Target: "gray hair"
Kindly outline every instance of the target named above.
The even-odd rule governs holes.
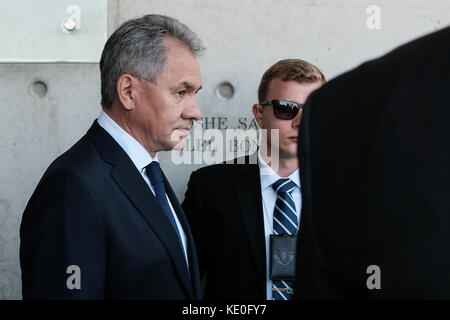
[[[198,56],[204,49],[200,40],[195,33],[184,24],[173,18],[166,16],[153,14],[149,14],[137,19],[130,20],[122,24],[110,37],[104,47],[100,63],[101,81],[102,106],[108,108],[112,106],[115,97],[117,81],[121,75],[128,73],[147,81],[154,82],[159,74],[165,71],[166,65],[166,61],[165,48],[163,42],[165,37],[170,36],[176,39],[186,46],[194,56]]]

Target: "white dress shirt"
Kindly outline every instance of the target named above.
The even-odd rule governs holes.
[[[266,280],[267,300],[272,300],[272,280],[270,280],[270,255],[270,235],[274,234],[273,229],[273,215],[277,196],[275,191],[272,187],[273,183],[282,178],[269,166],[266,163],[262,158],[258,150],[258,164],[260,173],[262,200],[263,204],[264,226],[266,244]],[[293,190],[292,195],[295,205],[298,218],[300,219],[301,205],[302,205],[301,196],[300,184],[299,169],[297,168],[288,178],[292,180],[296,185],[297,187]]]
[[[146,173],[145,167],[154,161],[158,161],[156,154],[154,159],[138,141],[124,130],[112,119],[111,119],[103,110],[97,120],[98,124],[105,129],[122,148],[133,162],[142,177],[149,187],[151,191],[155,194],[155,192]],[[182,242],[185,255],[185,259],[188,266],[189,267],[187,256],[186,246],[187,240],[186,235],[182,227],[170,201],[166,193],[167,199],[172,213],[174,217]]]

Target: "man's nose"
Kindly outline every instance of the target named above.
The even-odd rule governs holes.
[[[298,113],[294,119],[292,121],[292,125],[293,127],[298,128],[300,124],[303,110],[304,109],[300,109]]]
[[[202,113],[201,115],[201,110],[197,103],[195,98],[192,98],[192,99],[189,103],[188,107],[184,110],[183,114],[183,118],[186,119],[192,119],[197,120],[201,119]]]

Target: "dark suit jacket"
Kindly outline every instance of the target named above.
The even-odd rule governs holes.
[[[299,143],[300,166],[303,191],[303,210],[299,241],[298,277],[296,292],[299,298],[450,298],[450,35],[450,27],[403,46],[380,58],[369,62],[333,80],[311,95],[303,114]],[[379,274],[381,289],[369,290],[367,284],[374,285]],[[380,274],[366,269],[373,265],[380,267]]]
[[[23,298],[28,299],[199,299],[201,294],[197,259],[190,229],[181,208],[171,188],[166,190],[188,239],[188,250],[190,269],[188,273],[184,256],[176,232],[158,202],[129,157],[108,133],[95,122],[85,136],[70,149],[51,164],[39,183],[24,212],[20,232],[21,239],[20,258],[22,273]],[[81,274],[81,290],[67,290],[66,281],[70,275],[65,272],[70,265],[80,266]]]
[[[245,158],[246,164],[221,164],[205,167],[192,173],[184,201],[182,205],[191,226],[197,248],[201,273],[205,278],[205,299],[266,299],[266,273],[265,240],[261,190],[258,165],[253,157],[248,165],[249,158]]]

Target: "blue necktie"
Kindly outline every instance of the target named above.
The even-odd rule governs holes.
[[[275,235],[287,234],[288,235],[294,235],[297,233],[298,225],[298,218],[294,201],[291,194],[294,189],[295,189],[296,185],[293,181],[287,178],[283,178],[276,181],[272,186],[277,195],[274,211],[273,220],[273,229]],[[293,281],[275,280],[272,287],[273,300],[290,300],[293,295]]]
[[[162,172],[159,163],[156,161],[152,161],[146,168],[146,172],[155,193],[155,196],[169,219],[171,223],[177,234],[178,238],[180,242],[181,248],[183,248],[183,244],[181,238],[175,219],[167,199]],[[182,250],[184,254],[184,249],[182,249]]]

